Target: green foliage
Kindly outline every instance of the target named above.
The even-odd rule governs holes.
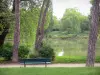
[[[70,34],[75,33],[80,33],[82,29],[82,31],[88,30],[89,25],[88,24],[89,22],[87,18],[89,18],[81,14],[78,10],[74,8],[69,8],[71,9],[66,9],[66,10],[64,14],[62,20],[61,18],[62,29],[63,31],[67,31],[68,34],[72,33]],[[81,28],[86,27],[83,29]]]
[[[38,22],[39,17],[40,13],[40,8],[43,1],[40,0],[36,1],[32,0],[34,1],[25,1],[26,2],[22,1],[21,1],[20,16],[20,45],[27,45],[29,47],[33,47],[36,37],[35,39],[36,36],[36,33]],[[9,34],[8,34],[6,39],[8,43],[9,42],[13,42],[10,40],[13,40],[14,28],[15,22],[13,22],[10,27],[9,32]],[[45,27],[46,30],[48,28],[51,16],[49,15],[51,15],[51,11],[49,10],[47,14],[45,22],[46,22],[44,27]],[[3,30],[3,24],[0,23],[0,30]],[[5,13],[4,15],[8,17]],[[6,1],[10,1],[8,0],[3,0]],[[30,4],[27,3],[29,2]],[[9,18],[11,18],[10,16]],[[36,4],[33,4],[34,3]]]
[[[90,0],[90,3],[93,4],[94,0]]]
[[[5,58],[1,57],[0,58],[0,63],[3,63],[5,60]]]
[[[55,57],[55,54],[53,48],[49,47],[51,46],[45,45],[40,49],[39,54],[40,56],[46,58],[52,58],[53,61]]]
[[[2,33],[4,29],[9,29],[10,21],[9,22],[10,18],[9,18],[11,15],[9,11],[8,6],[8,5],[6,0],[1,0],[0,3],[0,35]]]
[[[86,63],[86,56],[63,56],[59,57],[61,56],[56,56],[55,59],[54,63]],[[94,62],[99,63],[100,61],[100,56],[97,56],[96,59],[96,61]]]
[[[40,57],[36,54],[30,53],[29,56],[29,58],[37,58]]]
[[[13,48],[11,44],[9,43],[4,44],[1,48],[0,46],[0,57],[3,57],[7,60],[11,60],[12,54],[12,48]],[[18,51],[19,55],[19,58],[27,58],[27,57],[29,53],[29,48],[26,47],[28,46],[20,46],[19,49],[19,53]]]
[[[86,57],[82,56],[83,57],[79,56],[60,56],[62,57],[58,56],[55,58],[54,64],[55,63],[85,63],[86,61]]]
[[[8,34],[8,33],[10,29],[11,23],[12,23],[14,19],[13,20],[13,15],[10,10],[9,7],[9,1],[11,0],[0,0],[0,35],[3,34],[1,33],[6,31],[6,33],[7,35]],[[6,35],[6,37],[8,36]],[[5,42],[5,39],[4,40]]]
[[[56,16],[53,16],[53,21],[54,21],[52,29],[54,31],[59,31],[60,29],[60,23]]]
[[[82,18],[81,21],[80,25],[81,24],[80,26],[81,30],[82,33],[86,31],[89,31],[90,29],[90,22],[89,18],[90,16],[87,17],[85,16],[80,18]]]
[[[0,48],[0,57],[4,57],[6,60],[10,60],[12,56],[12,45],[8,43],[6,44],[5,44],[1,47]]]
[[[20,46],[19,48],[19,52],[18,53],[20,58],[27,58],[27,57],[29,53],[29,48],[28,48],[25,46]]]
[[[21,33],[20,38],[21,38],[20,41],[21,41],[20,44],[28,45],[29,46],[33,46],[33,45],[35,38],[36,30],[38,22],[39,14],[40,9],[38,8],[33,8],[35,9],[28,10],[22,9],[21,12],[21,24],[20,22],[21,26],[21,28],[20,35]]]
[[[34,7],[34,8],[30,10],[26,10],[22,8],[20,14],[21,12],[20,19],[20,44],[22,45],[26,45],[30,47],[32,47],[35,42],[36,33],[38,22],[40,12],[40,8],[36,7]],[[47,29],[50,21],[50,12],[48,12],[46,18],[45,29]],[[13,35],[14,31],[13,32],[14,29],[13,25],[11,29],[12,31],[11,30],[12,33],[9,35]],[[9,36],[7,37],[13,39],[13,36]]]

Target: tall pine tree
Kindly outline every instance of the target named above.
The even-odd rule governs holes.
[[[93,5],[91,9],[91,19],[92,17],[91,22],[91,27],[89,37],[88,48],[88,52],[87,59],[86,66],[90,67],[94,66],[95,60],[95,52],[97,39],[98,33],[99,17],[99,6],[100,0],[95,0],[91,1],[94,3],[92,3]]]
[[[20,39],[20,13],[19,6],[20,8],[19,4],[20,6],[20,0],[15,0],[15,24],[14,37],[14,41],[13,50],[13,54],[12,61],[14,62],[18,62],[18,50]]]

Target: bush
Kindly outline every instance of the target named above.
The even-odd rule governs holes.
[[[0,46],[0,57],[4,57],[6,60],[10,60],[12,56],[12,45],[10,43],[6,43],[8,44],[4,44],[1,48]]]
[[[12,54],[12,45],[10,43],[6,43],[8,44],[4,44],[1,48],[0,46],[0,57],[3,57],[7,60],[11,60]],[[19,55],[19,58],[26,58],[27,57],[29,53],[29,49],[25,46],[20,46],[19,49],[19,53],[18,51]]]
[[[40,57],[36,54],[31,53],[30,55],[29,53],[29,58],[36,58]]]
[[[55,54],[53,48],[49,47],[51,46],[44,45],[40,50],[39,53],[40,57],[47,58],[51,58],[53,61],[55,57]]]
[[[19,58],[27,58],[27,57],[29,53],[29,48],[28,48],[25,46],[20,46],[19,48],[19,52],[18,52],[19,54]]]
[[[5,58],[1,57],[0,58],[0,63],[3,63],[5,60]]]
[[[85,63],[86,61],[86,57],[84,56],[56,56],[54,63]]]

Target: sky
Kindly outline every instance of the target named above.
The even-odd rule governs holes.
[[[52,0],[53,2],[53,15],[57,16],[58,19],[61,19],[62,18],[64,13],[67,8],[77,8],[79,11],[80,12],[84,15],[86,15],[90,14],[90,9],[91,5],[89,1],[91,0]]]

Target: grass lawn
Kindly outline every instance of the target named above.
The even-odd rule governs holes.
[[[85,67],[83,68],[0,68],[0,75],[100,75],[100,67],[90,68]]]
[[[52,62],[55,63],[86,63],[86,61],[87,57],[85,56],[56,56],[54,61]],[[98,63],[100,63],[100,56],[96,56],[95,62]]]

